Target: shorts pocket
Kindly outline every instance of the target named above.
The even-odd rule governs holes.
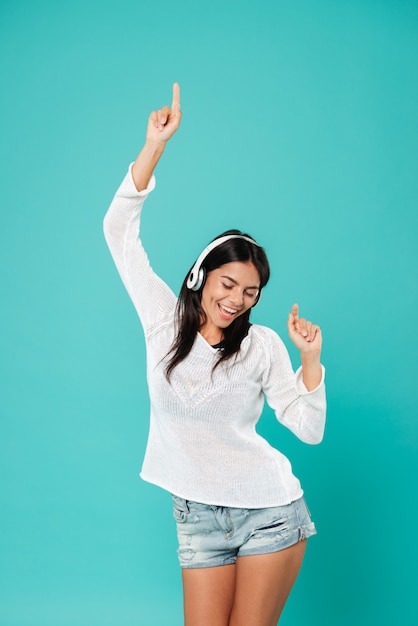
[[[257,539],[265,539],[280,536],[286,537],[289,529],[287,517],[281,513],[272,519],[268,519],[263,523],[259,524],[252,532],[251,537]]]
[[[284,518],[280,518],[280,519],[272,521],[272,522],[260,526],[255,529],[255,532],[260,531],[273,531],[280,530],[285,524],[287,520]]]
[[[187,501],[183,498],[177,497],[179,496],[172,495],[173,503],[173,516],[177,523],[182,523],[186,522],[189,511]]]

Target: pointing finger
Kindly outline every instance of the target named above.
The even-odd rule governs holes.
[[[298,317],[298,304],[293,304],[292,308],[291,313],[295,318],[297,321]]]
[[[295,321],[293,316],[292,313],[289,313],[287,323],[288,328],[289,332],[292,331],[294,332],[296,330],[295,327]]]
[[[173,84],[173,93],[172,104],[171,108],[174,114],[178,113],[180,110],[180,87],[178,83],[177,82]]]

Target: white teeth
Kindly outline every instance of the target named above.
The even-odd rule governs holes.
[[[218,305],[228,313],[233,314],[235,314],[237,311],[234,309],[232,309],[223,305]]]

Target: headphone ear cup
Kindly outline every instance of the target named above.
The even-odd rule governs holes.
[[[199,291],[201,288],[205,280],[206,274],[206,273],[203,267],[199,268],[198,274],[195,285],[192,287],[193,291]]]

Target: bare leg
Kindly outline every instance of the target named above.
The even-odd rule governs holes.
[[[238,557],[236,567],[235,596],[229,626],[276,626],[288,596],[300,570],[306,546],[306,539],[284,550],[269,554]]]
[[[228,626],[232,607],[234,601],[236,565],[227,565],[218,567],[204,568],[191,568],[182,570],[183,585],[185,626]]]

